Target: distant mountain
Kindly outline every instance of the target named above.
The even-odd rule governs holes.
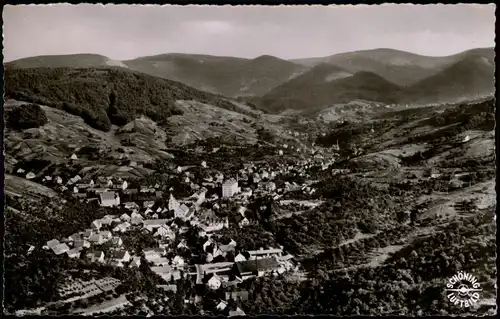
[[[30,102],[57,108],[82,117],[86,123],[95,128],[105,131],[110,130],[112,124],[122,125],[144,115],[159,123],[165,123],[170,116],[183,114],[176,104],[178,100],[197,101],[240,113],[253,114],[234,103],[215,95],[197,90],[181,83],[155,77],[121,68],[107,68],[99,69],[95,68],[80,69],[60,68],[6,69],[5,78],[6,98]]]
[[[394,103],[398,101],[402,93],[402,89],[398,86],[386,80],[375,73],[363,71],[354,74],[344,69],[334,65],[326,64],[320,64],[299,76],[281,85],[262,97],[259,104],[264,109],[271,112],[278,112],[287,109],[304,110],[319,109],[326,108],[335,103],[347,103],[353,100],[362,100],[377,101],[385,103]]]
[[[101,55],[93,54],[75,54],[71,55],[60,55],[40,56],[25,58],[6,63],[4,64],[6,68],[38,68],[42,67],[51,68],[67,67],[74,68],[91,68],[115,66],[127,68],[127,66],[121,62],[109,58]]]
[[[266,55],[253,59],[246,59],[230,57],[221,57],[205,55],[175,54],[166,54],[140,58],[123,62],[131,69],[152,75],[185,83],[198,89],[214,93],[219,93],[229,97],[262,95],[294,76],[304,71],[306,67],[274,57]]]
[[[439,72],[469,55],[477,55],[482,56],[493,62],[494,58],[494,48],[486,48],[474,49],[450,56],[438,57],[424,56],[403,51],[382,48],[382,49],[367,50],[343,53],[325,57],[300,59],[291,60],[292,62],[308,66],[312,66],[323,63],[333,64],[341,67],[350,72],[368,71],[375,73],[396,84],[403,86],[408,86],[416,83]]]
[[[495,90],[494,83],[494,62],[481,54],[466,54],[462,59],[436,74],[420,81],[406,90],[405,100],[409,102],[429,102],[433,103],[454,101],[462,99],[468,99],[493,94]]]

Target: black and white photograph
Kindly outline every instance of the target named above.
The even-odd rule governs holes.
[[[497,315],[495,103],[495,4],[267,5],[148,5],[84,4],[3,5],[3,216],[3,316],[224,316],[233,317],[266,315],[295,316],[315,315],[388,317],[468,316],[480,317]]]

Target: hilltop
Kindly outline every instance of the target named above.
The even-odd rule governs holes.
[[[482,48],[465,51],[454,55],[438,57],[425,56],[398,50],[381,48],[379,49],[358,51],[342,53],[324,57],[300,59],[291,60],[292,62],[308,66],[312,66],[323,63],[333,64],[343,68],[351,72],[366,71],[373,72],[396,84],[404,86],[412,85],[422,80],[439,72],[469,55],[477,55],[482,56],[493,62],[494,58],[494,48]]]
[[[460,60],[438,73],[432,76],[422,80],[410,87],[407,91],[406,101],[410,102],[429,102],[433,103],[440,102],[447,102],[461,99],[474,98],[494,93],[494,62],[483,56],[472,54],[467,54]]]
[[[219,57],[204,55],[172,54],[166,54],[148,57],[143,57],[123,62],[130,68],[145,73],[185,83],[198,89],[231,97],[260,95],[267,92],[274,87],[286,81],[291,77],[303,71],[304,67],[285,60],[270,56],[261,56],[255,59],[247,59],[228,57]]]
[[[77,68],[90,68],[109,67],[111,66],[127,68],[125,64],[120,61],[114,60],[104,56],[96,54],[74,54],[70,55],[55,55],[39,56],[24,58],[6,63],[4,64],[6,69],[17,68],[58,68],[62,67]]]
[[[262,108],[272,112],[278,112],[287,109],[293,109],[305,111],[324,108],[336,103],[347,103],[353,100],[361,99],[386,103],[394,103],[398,100],[402,90],[400,87],[386,80],[375,73],[362,71],[353,74],[337,66],[326,64],[321,64],[314,67],[309,71],[281,85],[262,97],[260,104]]]
[[[322,109],[360,101],[393,105],[402,104],[417,104],[451,102],[484,96],[493,93],[494,48],[477,48],[449,56],[437,57],[425,56],[398,50],[381,48],[377,49],[342,53],[324,57],[287,60],[268,55],[263,55],[254,59],[194,54],[171,53],[137,58],[125,61],[115,61],[103,56],[86,54],[58,56],[43,56],[23,59],[7,63],[6,70],[14,70],[28,68],[58,67],[103,69],[115,64],[115,71],[134,72],[183,83],[201,91],[224,95],[269,112],[280,112],[284,111],[314,113]]]

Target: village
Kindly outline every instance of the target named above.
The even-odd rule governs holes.
[[[318,150],[312,150],[309,159],[296,160],[295,164],[285,161],[250,163],[243,164],[233,176],[225,176],[219,171],[200,179],[190,172],[194,169],[208,170],[210,164],[203,160],[200,165],[178,166],[169,173],[178,178],[192,190],[192,196],[177,199],[175,189],[168,184],[142,185],[134,181],[121,178],[98,176],[93,179],[76,175],[66,181],[60,176],[44,176],[41,182],[66,196],[71,196],[84,204],[93,202],[117,212],[96,220],[82,230],[67,237],[51,239],[41,248],[56,255],[74,259],[85,259],[92,263],[106,264],[118,268],[140,267],[145,262],[150,269],[164,280],[164,284],[156,286],[164,291],[177,292],[176,282],[182,278],[189,278],[197,285],[216,292],[232,288],[216,304],[215,312],[233,315],[244,315],[240,308],[227,311],[228,301],[235,298],[244,303],[248,298],[248,291],[238,289],[238,285],[249,278],[280,275],[303,276],[299,261],[280,247],[262,246],[255,249],[242,249],[243,244],[220,234],[231,228],[240,229],[255,226],[259,221],[246,215],[250,204],[261,198],[269,197],[286,207],[294,206],[305,211],[321,203],[281,198],[289,192],[301,192],[305,195],[312,195],[315,191],[309,171],[313,168],[322,171],[335,161],[334,157],[327,162]],[[85,282],[70,279],[60,289],[61,302],[65,303],[88,298],[119,286],[120,282],[112,277]],[[138,251],[124,245],[123,237],[137,231],[154,237],[155,244]],[[128,300],[116,294],[115,302],[99,308],[100,314],[131,306]],[[284,144],[275,150],[277,158],[293,151],[299,153],[300,149]],[[283,176],[300,177],[303,183],[289,182],[280,182],[278,187],[275,181]],[[36,174],[19,169],[16,173],[28,179],[33,179]],[[230,218],[219,216],[223,210],[231,210],[236,213]],[[196,296],[194,300],[184,301],[190,303],[200,303],[202,296]],[[68,160],[78,161],[77,155],[73,154]],[[28,254],[38,247],[30,246]],[[101,288],[102,282],[106,282],[106,289]],[[96,313],[90,310],[84,312],[88,314]]]

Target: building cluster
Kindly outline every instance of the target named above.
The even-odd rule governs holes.
[[[191,196],[176,198],[173,186],[165,182],[142,186],[135,181],[112,177],[81,178],[78,174],[65,180],[60,176],[44,176],[42,182],[65,194],[78,198],[83,202],[95,202],[109,210],[109,214],[95,220],[85,229],[67,237],[49,240],[43,248],[57,255],[65,255],[69,258],[85,258],[90,262],[107,264],[118,268],[127,267],[138,267],[145,262],[153,272],[159,275],[165,282],[157,287],[165,291],[176,291],[176,281],[182,278],[193,278],[197,285],[202,285],[211,290],[224,289],[226,298],[217,303],[217,310],[226,313],[228,302],[232,299],[248,300],[248,292],[238,289],[238,285],[249,278],[264,276],[276,276],[299,271],[299,266],[293,256],[284,252],[282,247],[263,247],[257,250],[244,250],[237,241],[222,242],[224,229],[250,227],[258,222],[249,215],[249,205],[258,198],[270,196],[276,200],[288,192],[295,191],[311,194],[315,192],[311,175],[311,169],[326,170],[335,160],[327,160],[318,152],[313,152],[300,161],[278,160],[274,162],[253,162],[245,163],[229,177],[210,168],[204,160],[200,166],[178,166],[170,173],[192,190]],[[137,231],[151,235],[155,243],[148,248],[136,251],[123,240],[129,233]],[[102,291],[98,283],[74,283],[74,290],[80,290],[82,296]],[[188,233],[197,237],[200,247],[194,247],[185,239]],[[237,215],[231,215],[231,221],[221,213],[230,207],[236,207]],[[190,171],[195,167],[203,169],[207,173],[199,177]],[[228,312],[235,316],[243,313],[239,308]],[[285,145],[279,154],[284,154],[292,149]],[[292,180],[298,177],[306,181],[298,183]],[[282,182],[284,176],[288,181]],[[197,296],[198,301],[203,297]]]

